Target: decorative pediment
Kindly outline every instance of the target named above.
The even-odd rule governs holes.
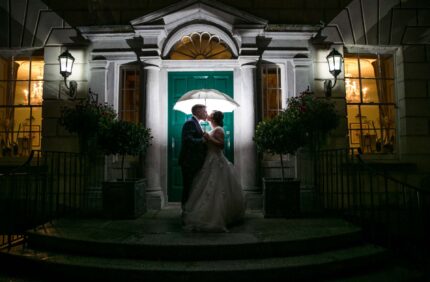
[[[165,30],[169,32],[178,27],[187,23],[196,22],[210,22],[231,31],[235,27],[247,26],[255,28],[263,28],[267,25],[267,21],[219,2],[212,0],[186,0],[188,1],[183,1],[146,15],[132,21],[131,24],[135,27],[149,25],[164,25]]]

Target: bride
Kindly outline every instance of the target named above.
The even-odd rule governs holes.
[[[208,151],[202,168],[194,178],[189,198],[185,205],[183,216],[184,229],[190,231],[224,232],[228,232],[227,226],[239,221],[243,218],[245,208],[244,203],[241,186],[236,178],[234,167],[226,158],[223,153],[224,144],[223,113],[219,111],[214,111],[207,117],[211,125],[212,129],[206,136]]]

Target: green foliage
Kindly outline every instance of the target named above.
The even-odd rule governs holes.
[[[295,154],[300,147],[304,145],[304,135],[300,125],[297,120],[288,115],[286,109],[272,119],[260,122],[257,126],[254,138],[258,151],[273,154],[277,154],[281,155],[286,154]]]
[[[305,144],[313,150],[318,150],[320,146],[325,140],[329,132],[337,127],[339,123],[339,117],[336,112],[334,103],[331,102],[325,98],[318,98],[314,96],[312,92],[304,92],[297,97],[288,98],[288,105],[286,113],[290,118],[301,124],[302,131],[305,137]]]
[[[283,168],[282,155],[287,154],[295,154],[300,147],[309,146],[312,152],[318,150],[320,146],[330,131],[338,126],[339,122],[339,118],[337,114],[333,103],[324,98],[317,98],[310,92],[304,92],[297,97],[289,98],[287,109],[283,110],[275,117],[269,120],[263,121],[257,124],[254,139],[258,151],[273,154],[277,154],[280,156],[282,171],[283,174]]]
[[[110,105],[93,102],[88,100],[84,100],[79,102],[75,107],[66,107],[62,108],[60,122],[69,132],[77,134],[79,138],[82,152],[90,154],[96,154],[101,150],[105,155],[114,154],[118,154],[122,156],[121,169],[123,180],[124,178],[124,161],[125,155],[134,155],[145,154],[150,144],[152,137],[149,129],[140,124],[119,120],[115,111]]]
[[[126,155],[134,155],[145,154],[152,138],[150,129],[143,126],[143,125],[121,120],[115,120],[107,124],[100,133],[98,140],[99,142],[99,146],[106,155],[115,154],[121,155],[121,170],[122,180],[124,180],[124,160]]]
[[[107,126],[101,133],[99,140],[99,145],[103,152],[108,155],[110,154],[133,155],[145,154],[147,149],[150,145],[151,138],[150,129],[146,128],[142,125],[120,120],[116,120],[107,125]]]
[[[73,107],[63,107],[61,110],[61,115],[60,122],[62,126],[71,133],[76,133],[80,139],[81,151],[87,153],[93,149],[91,145],[95,144],[98,134],[112,122],[113,122],[117,115],[115,111],[110,105],[98,103],[87,100],[82,100]]]

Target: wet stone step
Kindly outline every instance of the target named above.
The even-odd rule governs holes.
[[[19,246],[6,253],[0,253],[1,257],[8,256],[7,262],[13,267],[25,267],[26,271],[30,271],[35,277],[42,277],[48,274],[59,280],[75,281],[79,279],[92,279],[108,281],[225,281],[226,276],[231,281],[270,281],[274,279],[283,279],[283,281],[295,281],[306,280],[312,277],[327,278],[339,277],[343,275],[372,269],[386,260],[386,252],[383,248],[372,245],[362,245],[354,247],[308,255],[257,259],[176,261],[160,260],[122,259],[91,256],[84,256],[34,250]]]

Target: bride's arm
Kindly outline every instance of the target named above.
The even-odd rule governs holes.
[[[223,130],[216,129],[214,132],[215,133],[211,136],[209,135],[208,141],[214,144],[220,148],[223,149],[224,147],[224,134]]]

